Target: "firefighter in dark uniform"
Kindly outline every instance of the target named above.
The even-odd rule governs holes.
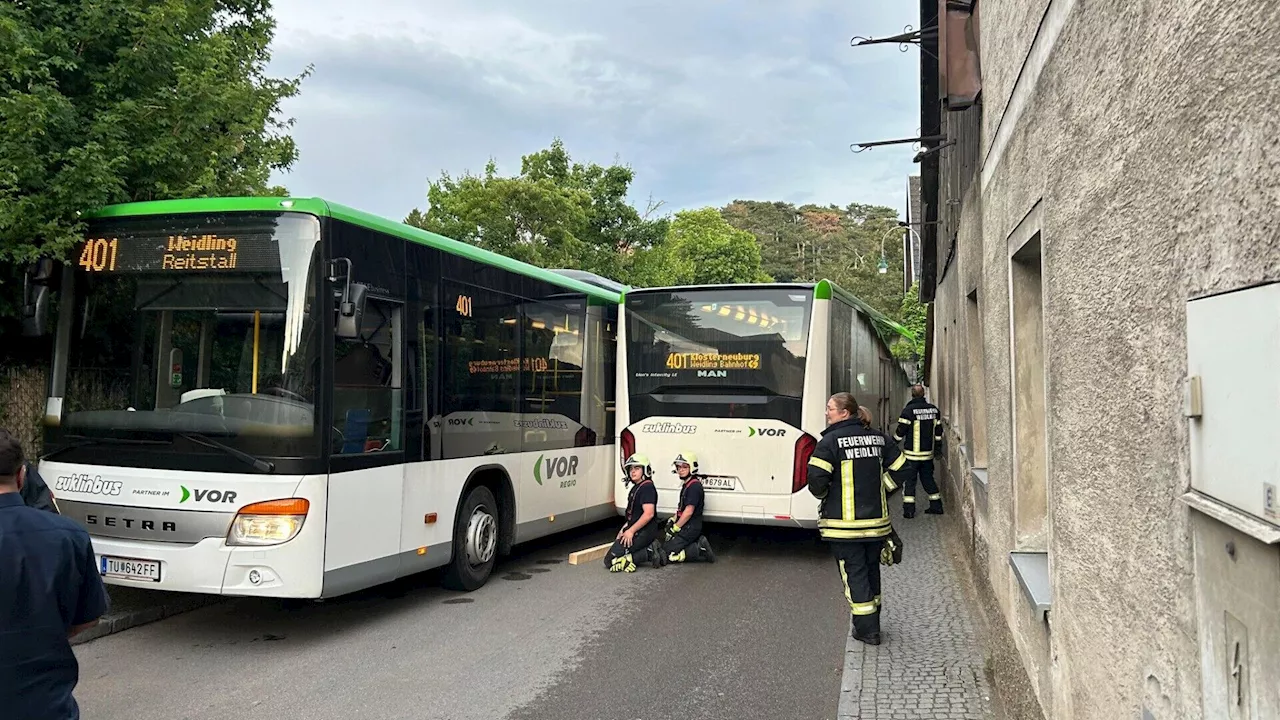
[[[635,572],[639,563],[651,562],[654,567],[661,567],[663,526],[656,519],[658,493],[652,480],[653,472],[647,457],[640,454],[633,454],[623,463],[624,484],[630,484],[624,524],[620,530],[613,545],[604,558],[604,565],[612,572]]]
[[[882,433],[864,424],[858,416],[858,405],[851,393],[839,392],[829,399],[826,410],[827,426],[810,459],[808,470],[808,489],[820,500],[819,529],[821,537],[830,544],[837,560],[852,616],[851,636],[867,644],[880,645],[880,617],[881,601],[880,564],[891,565],[901,560],[902,543],[892,528],[886,494],[897,490],[897,485],[889,474],[903,467],[906,460],[897,447]]]
[[[924,398],[925,388],[918,384],[912,387],[912,398],[903,409],[894,432],[894,439],[901,443],[908,465],[904,472],[903,511],[904,518],[915,517],[916,504],[915,489],[917,477],[928,495],[929,507],[925,512],[929,514],[943,514],[942,496],[935,481],[933,463],[935,452],[942,450],[943,438],[943,426],[939,409]]]
[[[702,534],[705,493],[696,456],[689,452],[682,452],[673,459],[673,471],[682,482],[677,508],[677,514],[667,521],[665,531],[665,543],[663,547],[663,562],[675,563],[697,561],[715,562],[715,556],[707,538]]]

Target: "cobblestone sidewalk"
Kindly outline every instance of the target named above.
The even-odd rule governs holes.
[[[882,645],[872,647],[850,638],[847,645],[838,715],[841,720],[992,720],[990,692],[984,673],[984,656],[975,632],[975,623],[954,569],[942,549],[938,516],[923,514],[927,501],[913,520],[902,519],[899,502],[894,502],[894,526],[903,540],[905,550],[903,564],[882,570]]]

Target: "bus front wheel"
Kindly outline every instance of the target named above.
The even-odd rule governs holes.
[[[489,577],[495,564],[500,536],[499,512],[495,498],[488,487],[481,485],[473,488],[467,496],[455,521],[453,544],[453,559],[445,573],[442,584],[450,590],[471,591],[483,586]]]

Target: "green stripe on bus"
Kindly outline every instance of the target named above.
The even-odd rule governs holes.
[[[404,240],[435,248],[445,252],[546,282],[556,286],[586,294],[590,298],[612,305],[621,304],[621,295],[484,249],[418,228],[319,198],[268,197],[228,197],[183,199],[127,203],[107,206],[85,216],[89,219],[175,214],[223,212],[300,212],[322,217],[329,217],[381,232]]]

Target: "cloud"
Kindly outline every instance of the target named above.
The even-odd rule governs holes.
[[[913,136],[918,128],[918,51],[902,53],[893,45],[850,48],[849,36],[893,34],[912,21],[910,7],[885,8],[895,3],[741,0],[586,3],[566,1],[413,0],[276,0],[277,31],[271,72],[287,76],[312,63],[316,71],[283,110],[298,121],[293,131],[302,155],[290,173],[280,178],[294,194],[319,195],[397,219],[425,201],[426,184],[442,172],[480,171],[491,156],[504,174],[518,171],[520,157],[561,137],[576,160],[606,164],[618,160],[636,169],[632,200],[643,206],[650,195],[673,210],[750,199],[844,204],[863,201],[903,209],[907,175],[916,171],[909,145],[851,154],[849,143]]]

